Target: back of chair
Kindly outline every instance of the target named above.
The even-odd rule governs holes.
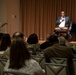
[[[4,75],[31,75],[29,74],[28,74],[16,71],[5,71],[4,69],[3,74]]]
[[[51,63],[63,64],[67,64],[67,58],[60,58],[54,57],[56,58],[50,58]]]
[[[45,69],[45,60],[43,56],[32,56],[32,58],[38,62],[43,69]]]
[[[76,58],[74,58],[73,61],[74,69],[75,75],[76,75]]]
[[[4,59],[0,58],[0,75],[2,75],[4,67],[7,61],[7,59]]]
[[[5,65],[5,64],[7,61],[8,60],[4,58],[0,58],[0,62],[4,67]]]
[[[46,75],[68,75],[67,65],[65,64],[61,64],[49,63],[45,63],[45,69]]]

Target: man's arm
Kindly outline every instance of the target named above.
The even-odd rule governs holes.
[[[60,18],[59,16],[56,20],[56,26],[58,27],[61,22],[60,23]]]
[[[72,22],[70,18],[69,19],[69,30],[73,29],[72,28]]]

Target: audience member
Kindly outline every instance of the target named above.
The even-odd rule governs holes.
[[[61,37],[58,37],[59,43],[60,45],[65,46],[66,46],[66,40],[63,36],[59,36]]]
[[[4,51],[5,52],[6,49],[7,51],[10,47],[11,39],[10,40],[10,35],[8,34],[1,34],[0,37],[1,41],[0,50],[0,58],[4,57],[3,56]],[[0,75],[2,75],[4,67],[0,62]],[[1,62],[4,63],[6,62]],[[2,38],[1,39],[1,37],[2,37]]]
[[[49,43],[49,38],[51,35],[52,34],[48,34],[46,38],[46,41],[40,45],[40,49],[43,50],[48,47],[51,46],[51,43]]]
[[[31,49],[32,50],[32,54],[36,55],[37,54],[35,53],[40,51],[40,44],[38,42],[38,38],[37,34],[34,33],[30,35],[27,40],[28,45],[27,46],[29,51]]]
[[[8,48],[10,47],[11,39],[10,40],[10,35],[8,34],[4,34],[2,37],[1,41],[0,50],[0,51],[4,51]]]
[[[9,62],[7,62],[5,67],[4,70],[13,71],[17,71],[26,73],[31,75],[35,75],[35,74],[39,75],[43,75],[44,74],[42,68],[40,66],[35,60],[31,59],[31,56],[28,50],[27,49],[25,41],[21,38],[17,37],[18,38],[14,38],[12,41],[10,48],[10,60],[7,61]]]
[[[19,37],[24,39],[24,34],[21,32],[16,32],[13,34],[13,38]]]
[[[20,32],[16,32],[13,34],[13,38],[19,37],[23,39],[24,39],[24,34]],[[10,48],[6,49],[3,55],[3,58],[7,58],[8,59],[10,55]]]
[[[68,66],[70,70],[70,74],[73,75],[72,73],[74,73],[73,70],[73,65],[72,61],[73,55],[71,48],[67,48],[69,47],[59,45],[58,37],[56,35],[52,35],[49,39],[49,42],[52,43],[52,46],[45,49],[44,52],[45,61],[48,62],[50,62],[50,58],[53,57],[67,58],[68,60],[68,65],[70,66]]]

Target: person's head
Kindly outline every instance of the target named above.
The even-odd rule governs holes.
[[[8,47],[9,47],[11,43],[11,39],[9,34],[3,34],[1,41],[1,50],[6,50],[7,48]]]
[[[2,39],[3,33],[0,33],[0,41]]]
[[[16,32],[13,34],[13,38],[19,37],[23,39],[24,39],[24,34],[21,32]]]
[[[52,34],[48,34],[46,38],[46,42],[47,40],[49,43],[49,38],[51,35]]]
[[[37,34],[34,33],[32,34],[28,37],[27,42],[29,44],[34,44],[38,43],[38,38]]]
[[[65,11],[61,11],[61,16],[64,17],[65,15]]]
[[[15,69],[19,69],[23,67],[23,66],[27,64],[25,64],[26,60],[29,60],[31,57],[29,51],[27,50],[26,43],[22,38],[17,37],[13,39],[11,43],[10,50],[10,63],[9,68]]]
[[[61,36],[57,39],[59,39],[59,44],[63,46],[67,45],[66,44],[66,39],[62,36]]]
[[[58,42],[58,37],[55,35],[51,35],[49,38],[49,43],[53,44],[51,45],[58,43],[59,41]]]
[[[64,34],[63,36],[67,41],[69,37],[69,35],[68,34]]]

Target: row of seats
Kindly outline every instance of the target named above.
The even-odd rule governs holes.
[[[32,56],[32,58],[38,62],[39,62],[40,66],[44,69],[45,69],[45,73],[47,73],[44,75],[69,75],[69,72],[67,64],[67,59],[65,58],[52,58],[50,59],[51,63],[45,63],[45,60],[43,56]],[[13,73],[13,75],[20,75],[18,74],[23,75],[30,75],[28,74],[18,72],[14,72],[13,70],[13,72],[7,71],[3,71],[3,75],[8,75],[9,73]],[[75,75],[76,75],[76,66],[75,68],[76,64],[76,58],[73,59],[74,69]],[[8,59],[0,59],[0,63],[4,66],[4,62],[8,61],[6,60]]]

